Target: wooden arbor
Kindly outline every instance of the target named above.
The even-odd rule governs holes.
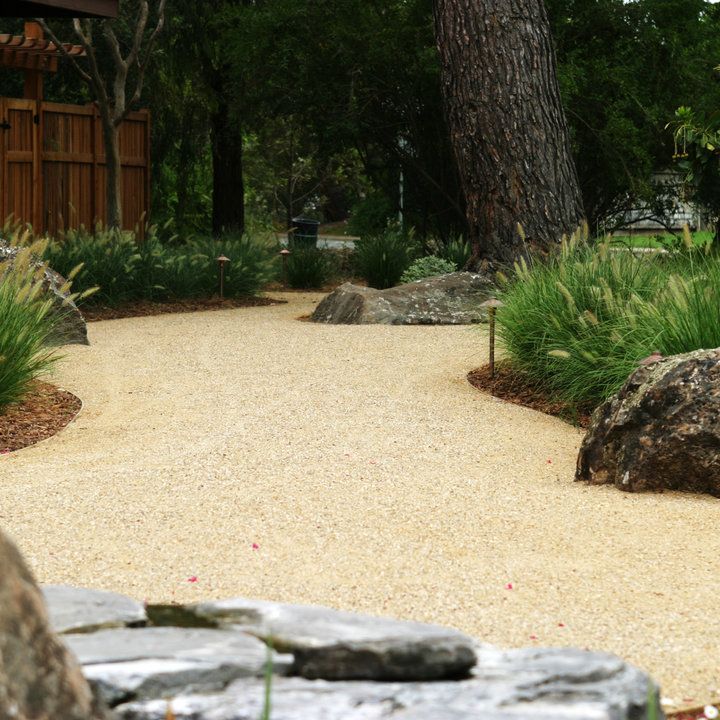
[[[115,18],[118,14],[119,0],[2,0],[2,6],[0,10],[0,17],[100,17]]]
[[[9,217],[31,224],[36,231],[53,234],[82,225],[89,227],[107,220],[105,156],[100,120],[95,105],[81,106],[48,103],[43,101],[43,74],[56,71],[61,49],[45,39],[39,25],[29,21],[22,36],[0,35],[0,66],[22,70],[25,74],[25,99],[0,98],[0,222]],[[150,119],[148,110],[131,114],[120,128],[121,174],[123,202],[123,228],[141,227],[149,207],[150,161]],[[53,5],[102,5],[84,0],[53,0]],[[64,48],[71,55],[80,56],[84,52],[81,46],[65,44]]]

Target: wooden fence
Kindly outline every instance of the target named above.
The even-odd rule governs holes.
[[[0,98],[0,219],[11,217],[24,223],[30,223],[37,232],[46,232],[52,235],[82,225],[89,227],[106,220],[105,157],[101,125],[96,107],[48,103],[42,101]],[[141,230],[149,209],[150,183],[150,116],[148,110],[131,114],[120,128],[120,147],[122,170],[123,227],[129,230],[139,226]]]

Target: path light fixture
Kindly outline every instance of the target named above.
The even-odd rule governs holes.
[[[480,304],[480,307],[487,308],[489,324],[489,357],[490,376],[493,380],[495,376],[495,317],[497,309],[504,306],[503,302],[496,298],[491,298]]]
[[[278,253],[282,259],[282,281],[284,286],[287,286],[287,263],[288,257],[292,252],[287,248],[282,248]]]
[[[225,270],[225,266],[230,260],[229,258],[223,255],[221,255],[216,259],[219,265],[220,275],[219,288],[220,300],[224,299],[224,288]]]

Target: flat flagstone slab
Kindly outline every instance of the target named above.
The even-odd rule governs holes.
[[[463,676],[475,665],[474,639],[454,630],[438,626],[355,614],[316,606],[291,605],[237,598],[229,600],[197,604],[188,608],[200,618],[243,629],[265,640],[271,639],[275,648],[295,654],[293,672],[306,678],[340,680],[431,680]]]
[[[100,629],[144,624],[148,620],[142,604],[126,596],[111,592],[60,585],[42,585],[41,589],[47,604],[52,629],[58,633],[87,633]]]
[[[272,720],[456,720],[631,720],[646,717],[648,697],[656,692],[645,674],[610,655],[573,650],[551,649],[507,651],[488,648],[480,651],[480,663],[476,676],[468,680],[456,682],[394,683],[309,681],[301,678],[278,678],[272,683]],[[263,710],[264,686],[260,680],[239,680],[222,693],[207,695],[182,695],[172,699],[171,708],[177,720],[258,720]],[[115,709],[120,720],[165,720],[168,706],[166,700],[124,704]]]
[[[83,667],[83,672],[106,702],[112,705],[127,699],[160,697],[178,692],[219,690],[236,678],[262,676],[269,658],[275,673],[285,673],[292,659],[268,652],[266,645],[257,638],[239,631],[166,627],[151,628],[106,630],[87,635],[69,635],[64,639]]]

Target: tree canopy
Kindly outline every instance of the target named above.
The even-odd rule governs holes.
[[[350,213],[359,230],[366,231],[398,216],[400,172],[404,180],[405,219],[421,238],[430,235],[443,239],[466,232],[464,202],[441,101],[440,64],[434,34],[431,0],[319,0],[310,4],[286,0],[211,0],[201,3],[167,0],[165,29],[157,42],[140,103],[153,112],[153,220],[174,219],[179,231],[209,230],[225,222],[245,222],[232,206],[246,206],[250,219],[271,219],[281,226],[301,212],[332,222]],[[720,61],[720,6],[699,0],[545,0],[558,60],[558,77],[585,209],[592,228],[612,227],[633,202],[653,199],[652,173],[672,166],[673,138],[666,126],[681,104],[705,114],[718,107],[720,88],[714,68]],[[46,82],[47,99],[83,103],[93,99],[66,67]],[[0,93],[17,97],[23,90],[18,72],[0,70]],[[60,38],[73,37],[70,21],[56,20],[51,25]],[[124,48],[131,40],[121,21],[116,32]],[[21,33],[19,22],[5,19],[2,30]],[[137,0],[122,0],[121,7]]]

